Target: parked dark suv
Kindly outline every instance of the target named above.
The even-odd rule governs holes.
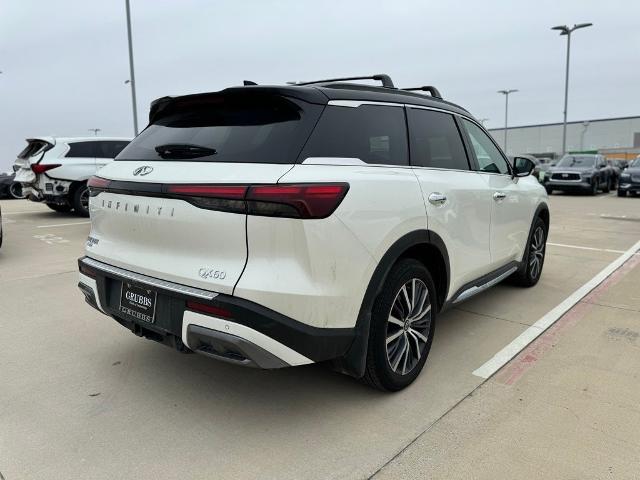
[[[626,169],[621,172],[618,190],[618,196],[625,196],[629,193],[636,195],[640,194],[640,156],[633,160]]]
[[[544,184],[548,194],[558,190],[568,192],[582,191],[594,195],[600,190],[607,193],[613,188],[614,180],[613,176],[604,156],[600,155],[578,154],[565,155],[554,167],[553,166],[545,177]]]

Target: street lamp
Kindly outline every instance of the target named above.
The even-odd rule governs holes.
[[[566,35],[567,37],[566,71],[565,80],[565,92],[563,118],[563,131],[562,152],[563,156],[566,152],[566,134],[567,116],[568,94],[569,71],[570,49],[570,45],[571,33],[577,29],[589,27],[593,25],[592,23],[582,23],[580,24],[576,24],[571,28],[565,25],[552,27],[551,29],[560,31],[560,35]]]
[[[496,93],[499,93],[505,95],[505,115],[504,138],[504,153],[507,154],[507,137],[508,115],[508,102],[509,94],[514,93],[519,91],[516,89],[510,89],[508,90],[500,90]]]
[[[87,130],[95,132],[94,133],[94,136],[97,136],[98,132],[102,130],[99,128],[90,128]]]
[[[137,137],[138,133],[138,127],[137,110],[136,93],[135,82],[134,67],[131,24],[130,5],[129,0],[125,0],[126,6],[126,14],[127,24],[128,40],[129,60],[130,74],[130,78],[129,82],[131,86],[133,117],[134,132]]]

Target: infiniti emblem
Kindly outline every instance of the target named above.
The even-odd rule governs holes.
[[[133,175],[136,176],[144,176],[152,172],[153,168],[150,166],[142,166],[137,168],[133,171]]]

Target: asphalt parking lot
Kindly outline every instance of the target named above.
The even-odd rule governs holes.
[[[318,365],[271,371],[244,369],[194,355],[182,355],[154,342],[139,338],[86,305],[77,287],[77,263],[90,227],[87,219],[56,213],[29,201],[1,201],[6,239],[0,251],[0,380],[0,471],[5,479],[222,478],[367,478],[375,474],[383,478],[467,478],[506,478],[543,470],[535,464],[554,460],[544,448],[560,437],[581,434],[574,424],[560,429],[566,411],[560,408],[560,419],[524,408],[524,392],[551,397],[558,391],[543,382],[561,366],[571,378],[584,376],[579,363],[602,373],[616,366],[621,386],[634,381],[623,394],[629,408],[618,413],[627,443],[618,445],[607,428],[607,416],[597,417],[605,440],[614,451],[601,468],[638,468],[640,434],[627,426],[640,424],[637,364],[640,326],[637,255],[624,265],[624,277],[609,286],[596,307],[621,315],[621,320],[606,328],[619,329],[619,348],[629,348],[615,365],[593,364],[590,355],[607,354],[606,350],[576,352],[578,334],[589,339],[588,320],[554,340],[564,350],[564,360],[549,363],[551,356],[523,369],[512,362],[488,381],[477,373],[493,356],[640,240],[640,198],[616,198],[615,193],[593,197],[561,195],[550,196],[551,223],[546,262],[540,283],[528,291],[504,283],[440,316],[431,354],[423,373],[410,388],[395,394],[383,394]],[[529,453],[525,460],[500,471],[500,459],[515,443]],[[491,451],[488,441],[505,443],[505,449]],[[480,435],[502,418],[502,428]],[[588,312],[598,318],[608,318],[609,313]],[[508,395],[515,405],[499,396]],[[471,475],[470,464],[479,468]]]

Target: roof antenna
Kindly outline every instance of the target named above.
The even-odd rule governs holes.
[[[243,83],[244,86],[258,85],[257,83],[249,80],[244,80]]]

